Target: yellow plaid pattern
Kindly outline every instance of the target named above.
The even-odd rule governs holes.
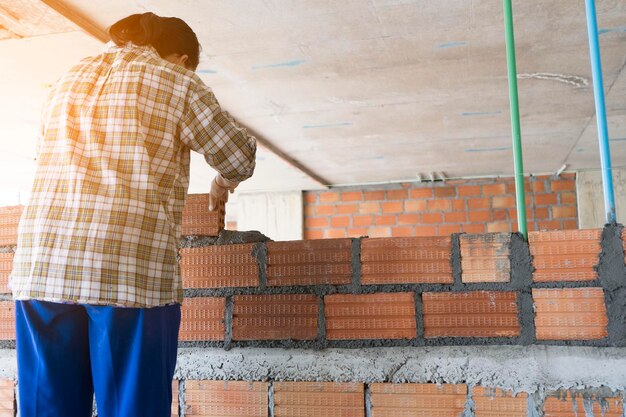
[[[240,181],[251,177],[255,166],[256,141],[221,108],[211,90],[193,73],[161,59],[152,47],[139,47],[131,44],[120,48],[109,42],[103,54],[83,60],[54,86],[43,112],[37,171],[30,200],[21,219],[11,283],[14,298],[20,300],[35,299],[49,301],[137,307],[150,307],[182,302],[182,289],[177,259],[182,211],[189,182],[190,149],[203,154],[207,162],[229,179]]]

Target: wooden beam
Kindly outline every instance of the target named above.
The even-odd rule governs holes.
[[[108,33],[96,24],[61,1],[57,0],[41,0],[41,2],[45,4],[63,16],[83,30],[84,32],[105,43],[110,40]]]

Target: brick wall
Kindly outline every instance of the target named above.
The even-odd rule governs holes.
[[[304,235],[305,239],[335,238],[367,236],[372,237],[443,236],[458,233],[512,232],[517,231],[517,222],[514,181],[511,177],[502,179],[466,180],[419,184],[415,183],[398,184],[377,188],[357,189],[351,188],[304,192]],[[534,176],[525,179],[528,230],[577,229],[577,211],[575,174],[564,174],[557,178],[552,176]]]

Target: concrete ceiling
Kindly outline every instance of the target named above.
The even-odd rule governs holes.
[[[147,11],[184,18],[198,34],[204,50],[198,73],[212,87],[223,106],[270,143],[332,185],[411,180],[441,171],[449,178],[482,175],[511,175],[513,171],[502,9],[501,0],[448,0],[441,2],[418,0],[225,0],[204,1],[138,0],[63,0],[65,4],[103,28],[129,14]],[[514,8],[525,170],[529,173],[555,172],[567,163],[567,170],[598,169],[599,161],[584,6],[583,0],[514,0]],[[626,0],[597,0],[597,4],[613,166],[626,166]],[[51,31],[49,35],[0,41],[0,57],[5,63],[15,53],[23,57],[34,43],[43,44],[48,53],[58,57],[54,64],[40,57],[31,72],[42,80],[75,62],[81,54],[97,54],[101,45],[77,31],[61,34]],[[321,188],[320,184],[267,150],[260,150],[257,175],[242,188],[249,191]],[[192,190],[206,187],[212,174],[196,161],[193,167]],[[30,130],[39,113],[27,113],[12,129]],[[7,149],[11,133],[0,123],[0,145]],[[0,106],[15,109],[13,99],[3,95]],[[32,94],[24,98],[36,103],[42,94]],[[7,82],[1,73],[0,87],[13,88]],[[24,88],[35,89],[28,79],[22,81]],[[16,62],[16,78],[25,63]]]

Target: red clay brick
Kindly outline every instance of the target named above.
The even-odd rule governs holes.
[[[578,229],[578,224],[577,220],[572,219],[570,220],[563,220],[563,229],[568,230]]]
[[[172,381],[172,397],[171,410],[170,417],[178,417],[179,415],[179,402],[178,398],[179,386],[179,381],[175,379],[173,380]],[[0,413],[0,417],[3,417],[1,412]],[[1,406],[0,409],[1,410]]]
[[[372,417],[390,417],[409,416],[414,417],[461,416],[465,408],[467,390],[467,386],[463,384],[421,384],[407,383],[403,384],[381,383],[372,383],[370,387],[371,393]]]
[[[594,416],[611,417],[623,417],[623,403],[622,399],[618,397],[606,398],[601,399],[603,406],[600,403],[600,399],[592,397],[585,401],[581,394],[573,398],[569,390],[565,396],[559,393],[555,393],[545,399],[544,404],[544,417],[582,417],[583,414],[586,414],[586,403],[591,406],[591,410]]]
[[[409,191],[405,189],[401,189],[403,190],[390,190],[386,192],[386,199],[389,200],[402,200],[407,199],[409,195]]]
[[[363,227],[364,228],[349,228],[347,231],[349,237],[357,237],[366,236],[367,234],[367,228]]]
[[[181,313],[182,319],[179,334],[179,340],[186,341],[215,340],[223,340],[225,335],[224,317],[225,307],[225,298],[209,297],[198,297],[196,298],[185,298],[182,305]]]
[[[453,199],[452,202],[452,210],[455,211],[467,211],[466,202],[466,200],[464,199]]]
[[[194,235],[217,236],[222,229],[224,229],[225,223],[225,206],[222,204],[216,211],[209,211],[209,194],[191,194],[187,196],[184,209],[182,214],[181,231],[182,235]]]
[[[346,238],[347,236],[347,230],[345,229],[328,229],[324,231],[324,238],[327,239],[337,239]]]
[[[382,204],[381,202],[382,212],[385,213],[402,213],[403,211],[403,202],[383,202]]]
[[[483,194],[488,196],[493,195],[505,194],[506,192],[506,188],[505,184],[493,184],[491,185],[483,185]]]
[[[599,263],[601,229],[587,229],[585,230],[576,230],[545,232],[530,232],[528,236],[530,252],[533,257],[533,265],[535,269],[533,273],[533,281],[538,282],[575,281],[588,281],[598,279],[595,267]]]
[[[438,187],[434,188],[434,195],[436,198],[447,197],[455,197],[457,192],[455,187]]]
[[[466,212],[448,212],[444,214],[444,218],[445,222],[450,223],[454,223],[465,222],[467,216]]]
[[[535,208],[534,212],[534,216],[536,220],[545,220],[550,218],[550,215],[549,208],[545,207],[547,208]]]
[[[365,417],[364,385],[359,383],[313,382],[274,382],[274,417],[311,417],[330,416],[353,417]]]
[[[317,296],[308,294],[280,294],[276,295],[234,295],[233,300],[233,340],[314,340],[317,336],[319,298]]]
[[[491,211],[487,210],[482,210],[478,211],[470,211],[467,213],[468,217],[468,221],[473,222],[487,222],[491,221]]]
[[[539,231],[540,230],[558,230],[562,229],[562,224],[560,220],[553,220],[551,221],[538,221],[537,223]]]
[[[491,199],[489,198],[484,197],[482,198],[472,198],[467,200],[468,202],[468,206],[470,210],[485,209],[490,209],[491,207]]]
[[[385,200],[385,191],[366,191],[364,192],[363,193],[363,199],[367,201],[373,201],[378,200],[380,201]]]
[[[370,215],[362,215],[358,216],[353,216],[353,225],[356,226],[369,226],[374,224],[374,217]]]
[[[310,218],[305,218],[304,226],[307,228],[324,228],[329,226],[329,218],[327,217],[308,217]]]
[[[462,231],[466,233],[471,233],[476,234],[481,233],[485,233],[486,229],[484,224],[463,224],[462,227]]]
[[[451,202],[450,200],[442,199],[434,199],[428,201],[428,210],[431,211],[439,211],[450,210],[451,206]]]
[[[7,253],[0,253],[0,293],[10,293],[8,286],[9,277],[12,271],[13,259],[14,254],[11,252]]]
[[[491,222],[486,225],[488,234],[489,233],[495,233],[510,232],[511,230],[511,224],[507,222]]]
[[[378,225],[393,225],[397,224],[398,220],[398,219],[397,215],[393,214],[391,215],[384,215],[376,216],[375,219],[375,224]]]
[[[422,198],[426,199],[434,197],[433,196],[433,189],[431,188],[415,188],[410,190],[410,197],[413,198]]]
[[[427,207],[427,200],[410,200],[404,202],[404,206],[405,212],[421,212],[426,211]]]
[[[311,239],[323,239],[325,234],[324,235],[324,230],[315,230],[305,229],[304,232],[304,238],[308,240]]]
[[[341,195],[341,201],[347,202],[354,201],[358,201],[362,200],[363,196],[361,192],[359,191],[354,191],[352,192],[342,192]]]
[[[330,221],[331,227],[335,228],[346,227],[350,226],[351,217],[349,216],[333,216]]]
[[[607,336],[607,325],[608,321],[602,288],[569,288],[567,289],[532,289],[532,294],[535,306],[535,319],[536,335],[538,340],[584,340],[601,339]]]
[[[316,215],[316,207],[312,205],[304,205],[304,209],[303,207],[305,217],[312,217]],[[231,222],[227,222],[227,229],[230,230],[234,230],[230,225]]]
[[[420,223],[420,215],[418,214],[402,214],[398,215],[398,224],[401,225],[414,225]]]
[[[326,239],[322,240],[290,241],[286,242],[267,242],[267,273],[269,286],[337,284],[351,284],[351,247],[352,243],[351,239]]]
[[[492,211],[493,220],[496,221],[503,221],[509,219],[509,215],[508,210],[498,209],[496,209]]]
[[[319,194],[319,201],[322,203],[327,203],[336,202],[340,201],[340,196],[339,192],[323,192]]]
[[[0,207],[0,246],[13,245],[17,244],[19,221],[23,210],[23,206],[11,206],[7,207]]]
[[[499,389],[487,388],[477,386],[472,389],[472,397],[474,404],[475,417],[527,417],[527,409],[528,393],[519,393],[513,396],[511,392],[505,391]]]
[[[511,235],[507,233],[495,233],[491,234],[465,234],[460,236],[461,249],[462,281],[466,283],[481,282],[510,282],[510,259],[509,261]]]
[[[456,225],[439,225],[438,227],[438,231],[437,235],[440,236],[445,236],[450,235],[454,233],[460,233],[462,229],[462,225],[458,224]]]
[[[575,181],[573,180],[553,180],[550,185],[552,191],[575,191],[576,187]]]
[[[341,204],[343,205],[338,205],[336,208],[337,214],[353,214],[358,212],[358,205],[356,204]]]
[[[483,291],[474,292],[457,292],[453,293],[445,292],[435,293],[429,292],[422,294],[423,304],[423,318],[426,338],[447,337],[509,337],[520,336],[520,325],[518,320],[517,293],[513,292]]]
[[[362,214],[375,214],[380,213],[381,208],[380,203],[376,202],[361,202],[363,203],[359,203],[359,207],[358,212]]]
[[[516,192],[516,184],[513,182],[511,182],[506,184],[506,192],[511,194],[515,194]],[[526,181],[524,187],[525,192],[528,193],[530,192],[531,188],[530,184]]]
[[[546,188],[545,186],[545,182],[543,180],[535,179],[532,183],[531,188],[533,193],[540,193],[545,192]]]
[[[315,215],[318,216],[326,216],[331,215],[335,213],[335,205],[317,205],[319,206],[315,206]]]
[[[411,339],[416,337],[416,324],[414,298],[414,293],[377,293],[360,295],[346,294],[337,294],[325,296],[326,335],[329,340],[374,339]]]
[[[557,194],[538,194],[534,196],[534,201],[536,206],[554,205],[557,204],[558,196]]]
[[[569,204],[570,205],[576,205],[577,203],[577,196],[575,192],[564,192],[560,193],[560,203],[563,205]]]
[[[184,391],[185,405],[184,416],[189,417],[224,417],[228,416],[267,417],[268,407],[268,384],[264,382],[220,381],[188,380],[185,381]]]
[[[493,197],[492,203],[492,207],[495,208],[511,208],[516,206],[516,202],[515,197],[507,196],[495,196],[497,197]]]
[[[437,230],[436,226],[416,226],[414,229],[414,236],[421,236],[426,237],[437,236]]]
[[[442,223],[443,221],[443,214],[441,213],[423,213],[421,216],[421,223],[429,224],[434,223]]]
[[[361,247],[362,283],[365,285],[376,284],[429,283],[453,284],[450,260],[451,254],[451,237],[421,237],[369,239],[362,239]]]
[[[237,244],[235,245],[218,245],[203,247],[180,249],[180,273],[185,288],[212,288],[235,287],[250,287],[259,286],[258,267],[255,259],[252,254],[255,244]]]
[[[367,235],[370,237],[391,237],[391,227],[369,227],[367,230]]]
[[[0,417],[12,417],[16,415],[15,402],[15,382],[11,380],[0,380]]]
[[[555,206],[551,208],[552,210],[552,217],[555,218],[573,218],[577,217],[577,210],[576,206]]]
[[[316,203],[317,201],[317,197],[318,193],[314,192],[304,192],[304,202],[309,204]]]
[[[465,186],[461,186],[457,187],[459,197],[470,196],[480,196],[481,194],[481,187],[479,186],[467,185]]]
[[[391,234],[392,237],[408,237],[415,236],[416,234],[416,228],[412,226],[402,226],[400,227],[392,227]]]

